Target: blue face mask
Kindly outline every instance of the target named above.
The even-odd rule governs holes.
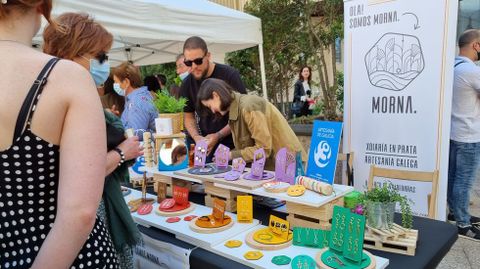
[[[187,71],[179,75],[180,79],[183,81],[190,73]]]
[[[119,95],[121,96],[125,96],[125,90],[122,89],[118,83],[114,83],[113,86],[114,91]]]
[[[101,63],[96,59],[90,59],[90,72],[94,80],[97,87],[101,86],[108,78],[110,73],[110,65],[108,61],[103,61],[105,62]]]

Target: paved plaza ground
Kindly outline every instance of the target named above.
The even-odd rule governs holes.
[[[459,238],[450,251],[444,258],[440,264],[437,268],[442,269],[476,269],[480,268],[480,242],[477,242],[459,237]],[[480,178],[477,178],[476,182],[472,191],[470,200],[474,203],[470,206],[471,210],[470,213],[476,216],[480,216]]]

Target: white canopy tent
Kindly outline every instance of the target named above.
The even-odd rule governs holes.
[[[138,65],[146,65],[173,62],[178,54],[182,52],[183,44],[188,37],[196,35],[202,37],[207,43],[210,52],[215,55],[222,55],[228,52],[244,49],[258,45],[261,66],[263,95],[267,99],[265,71],[263,53],[261,22],[259,18],[204,0],[85,0],[55,0],[53,11],[54,16],[67,12],[84,12],[91,15],[114,35],[114,44],[109,54],[112,65],[116,65],[124,61],[130,61]],[[40,41],[41,37],[35,40]]]

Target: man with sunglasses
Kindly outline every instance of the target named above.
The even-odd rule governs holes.
[[[474,29],[465,31],[458,39],[459,51],[459,56],[455,57],[452,99],[451,132],[450,143],[449,166],[447,200],[450,212],[448,219],[456,222],[460,236],[475,240],[480,241],[480,218],[469,215],[469,197],[472,186],[477,176],[477,171],[480,165],[480,68],[474,62],[480,60],[480,30]]]
[[[185,126],[190,136],[193,140],[187,141],[190,143],[196,143],[205,138],[208,142],[208,154],[207,161],[211,161],[212,154],[215,150],[216,146],[220,143],[230,148],[234,148],[233,142],[230,129],[228,125],[228,115],[223,116],[210,114],[207,116],[198,117],[196,111],[197,95],[203,81],[208,78],[215,78],[223,80],[229,84],[234,90],[240,93],[246,94],[246,90],[239,73],[236,69],[227,65],[212,62],[210,53],[204,40],[198,36],[194,36],[189,38],[185,41],[183,49],[184,58],[184,64],[191,68],[190,75],[186,77],[181,86],[180,95],[188,99],[187,104],[184,110],[185,114]]]

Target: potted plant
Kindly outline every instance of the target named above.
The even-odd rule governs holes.
[[[159,118],[170,118],[172,121],[172,128],[173,134],[180,133],[183,129],[183,110],[187,103],[187,99],[183,97],[178,98],[178,99],[173,96],[166,90],[156,92],[156,97],[153,101],[154,106],[155,106],[159,113]]]
[[[399,202],[402,216],[402,226],[409,229],[412,228],[412,213],[408,198],[399,194],[397,190],[394,189],[391,183],[385,184],[381,187],[377,187],[364,192],[360,197],[359,202],[366,216],[367,223],[370,227],[380,229],[391,229],[393,224],[393,220],[396,204]]]

